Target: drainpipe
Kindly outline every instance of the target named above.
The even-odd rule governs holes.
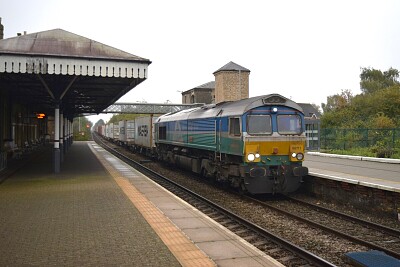
[[[1,23],[1,19],[2,19],[0,16],[0,40],[4,38],[4,27]]]

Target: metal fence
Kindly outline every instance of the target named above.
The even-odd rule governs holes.
[[[320,143],[321,149],[340,149],[363,148],[375,146],[400,149],[400,129],[367,129],[320,129]]]

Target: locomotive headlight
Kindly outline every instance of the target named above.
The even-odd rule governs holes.
[[[302,153],[298,153],[296,156],[297,160],[303,160],[304,158],[304,154]]]
[[[294,143],[290,145],[290,161],[294,162],[299,161],[305,160],[304,159],[304,150],[303,145],[295,143]]]
[[[253,161],[255,160],[256,156],[253,154],[251,153],[247,155],[247,160],[252,162]]]
[[[247,162],[255,163],[260,162],[261,158],[260,148],[260,144],[258,143],[252,142],[254,143],[246,143],[244,149],[243,160]]]

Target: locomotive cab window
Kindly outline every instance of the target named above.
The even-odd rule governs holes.
[[[271,116],[269,115],[248,115],[247,118],[247,132],[252,135],[272,134],[272,129]]]
[[[278,115],[277,117],[277,121],[278,133],[281,134],[288,135],[292,135],[301,134],[302,132],[302,128],[301,117],[298,115],[293,115]]]
[[[158,136],[159,140],[166,140],[166,126],[159,126],[158,129]]]
[[[240,119],[238,118],[229,118],[229,135],[236,136],[241,136],[240,127]]]

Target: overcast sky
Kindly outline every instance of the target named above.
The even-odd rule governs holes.
[[[148,79],[121,98],[118,102],[130,102],[145,101],[149,103],[181,103],[181,92],[214,80],[213,72],[232,61],[250,70],[250,96],[278,93],[300,103],[325,104],[327,96],[340,93],[342,89],[349,89],[355,95],[360,93],[359,84],[360,67],[367,67],[384,70],[392,67],[400,70],[400,1],[394,0],[350,0],[323,1],[297,0],[278,1],[260,0],[239,1],[235,0],[204,0],[200,1],[156,0],[125,1],[51,0],[0,0],[0,16],[5,29],[4,38],[14,37],[19,31],[31,33],[60,28],[153,61],[148,70]]]

